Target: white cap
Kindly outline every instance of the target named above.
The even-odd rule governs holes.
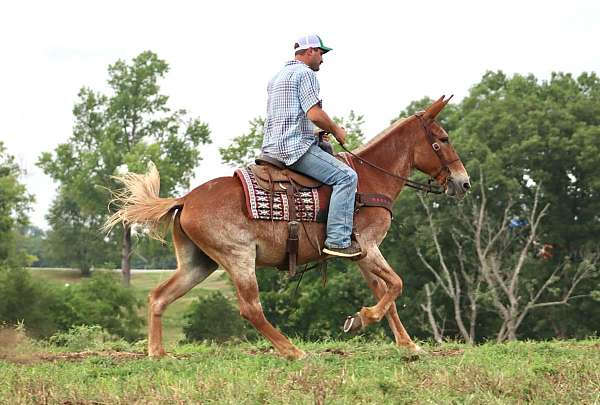
[[[319,48],[323,50],[323,53],[329,52],[333,48],[325,47],[321,39],[318,35],[307,35],[301,37],[296,41],[295,46],[295,51],[307,49],[312,48]]]

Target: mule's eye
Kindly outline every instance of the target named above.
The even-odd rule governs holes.
[[[445,144],[449,144],[449,139],[447,138],[443,138],[445,139],[441,139],[441,142]]]

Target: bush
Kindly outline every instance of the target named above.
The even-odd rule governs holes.
[[[57,329],[53,308],[61,301],[57,290],[44,285],[32,279],[30,275],[26,270],[19,268],[10,268],[6,266],[0,266],[0,324],[16,325],[21,322],[26,325],[28,333],[34,336],[48,336]]]
[[[23,322],[29,334],[35,337],[48,337],[59,331],[67,331],[75,326],[87,325],[89,326],[98,325],[111,334],[130,340],[134,340],[140,337],[140,328],[145,321],[136,313],[141,304],[134,294],[133,290],[123,288],[115,274],[99,273],[75,285],[59,287],[47,285],[33,279],[27,270],[4,267],[0,267],[0,324],[14,325]]]
[[[90,326],[98,326],[104,329],[109,333],[123,338],[130,341],[140,338],[140,328],[144,323],[143,319],[137,313],[142,304],[136,297],[133,290],[122,287],[118,277],[113,274],[105,272],[95,272],[92,277],[74,285],[62,287],[63,294],[62,301],[53,308],[56,316],[56,320],[59,330],[66,331],[75,326],[85,325]]]
[[[70,351],[93,350],[104,350],[108,349],[117,350],[125,350],[130,346],[122,339],[109,333],[100,326],[96,325],[92,326],[84,325],[79,325],[72,328],[65,332],[59,332],[48,338],[51,344],[63,347]]]
[[[239,313],[238,309],[220,292],[217,291],[205,297],[199,298],[196,302],[192,303],[190,310],[185,316],[185,323],[183,330],[187,341],[201,341],[205,340],[219,342],[224,342],[228,340],[256,338],[257,334],[253,327],[246,323]]]

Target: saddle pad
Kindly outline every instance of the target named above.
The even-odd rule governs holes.
[[[277,220],[290,221],[288,196],[284,190],[276,190],[272,192],[259,187],[253,173],[245,168],[235,170],[235,174],[240,180],[243,187],[246,199],[247,214],[251,219],[266,220]],[[317,189],[305,189],[294,194],[296,213],[298,220],[308,222],[316,222],[319,209],[319,194]]]

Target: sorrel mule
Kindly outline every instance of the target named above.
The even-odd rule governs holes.
[[[160,183],[158,171],[151,165],[148,175],[128,174],[120,178],[126,188],[115,196],[122,207],[106,224],[107,229],[120,222],[147,224],[155,233],[164,225],[173,222],[172,231],[178,266],[174,274],[149,294],[149,330],[148,351],[150,356],[163,356],[161,316],[167,306],[202,281],[220,266],[229,274],[236,288],[241,315],[253,324],[260,333],[269,339],[282,356],[292,359],[302,358],[306,355],[266,319],[261,306],[255,271],[256,266],[281,266],[286,261],[287,222],[255,221],[248,219],[244,212],[245,199],[240,182],[234,177],[213,179],[179,198],[158,198]],[[470,186],[469,178],[461,161],[448,141],[448,135],[434,119],[448,102],[443,96],[425,111],[395,123],[355,152],[358,157],[379,167],[374,167],[354,158],[354,165],[359,177],[360,192],[384,194],[394,200],[398,196],[413,168],[432,176],[448,195],[462,197]],[[401,279],[385,260],[378,248],[390,226],[391,220],[389,212],[383,208],[362,208],[355,216],[355,227],[359,234],[358,239],[367,256],[357,262],[364,277],[378,301],[376,305],[362,308],[353,318],[352,329],[360,329],[380,320],[386,315],[397,344],[415,353],[421,350],[409,337],[398,316],[395,301],[402,291],[403,284]],[[322,246],[325,236],[325,224],[309,222],[301,233],[298,255],[298,264],[326,259],[313,245]]]

